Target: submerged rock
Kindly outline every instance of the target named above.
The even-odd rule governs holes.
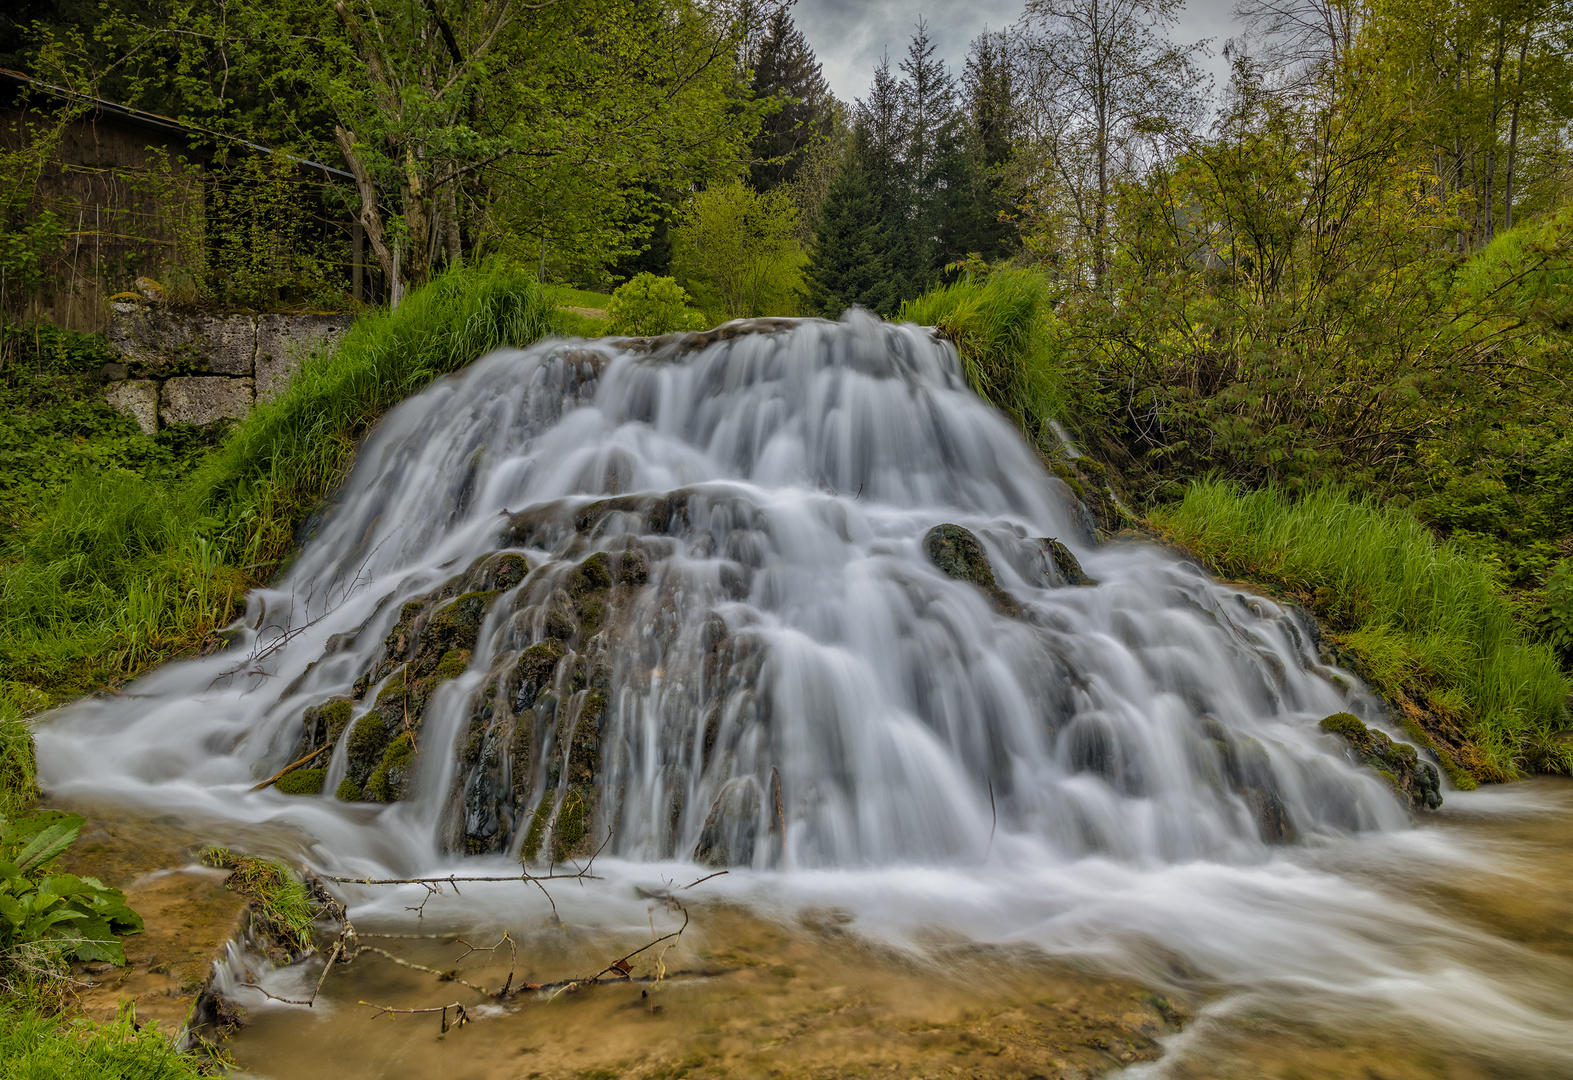
[[[1368,727],[1351,713],[1337,713],[1319,722],[1321,729],[1342,739],[1352,753],[1354,761],[1378,771],[1413,808],[1437,809],[1442,803],[1439,773],[1434,765],[1421,759],[1413,746],[1393,742],[1384,732]]]

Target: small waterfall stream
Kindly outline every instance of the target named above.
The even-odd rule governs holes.
[[[569,859],[605,845],[608,886],[584,907],[614,919],[617,888],[679,861],[733,869],[721,890],[783,919],[802,905],[838,905],[891,934],[944,922],[979,939],[1024,941],[1159,983],[1178,966],[1234,993],[1269,985],[1348,1004],[1361,1000],[1492,1044],[1512,1042],[1543,1068],[1573,1067],[1555,1009],[1471,968],[1436,917],[1389,902],[1315,862],[1315,853],[1353,844],[1414,844],[1408,811],[1376,774],[1351,764],[1317,721],[1343,710],[1377,723],[1377,706],[1354,678],[1324,666],[1299,618],[1146,544],[1095,544],[1066,485],[1049,476],[1015,430],[967,389],[953,350],[921,330],[852,315],[840,323],[805,321],[755,333],[640,343],[555,341],[489,355],[390,412],[286,575],[253,595],[227,651],[161,668],[120,695],[64,708],[38,735],[41,776],[55,796],[279,832],[303,859],[333,871],[400,876],[470,862]],[[307,751],[320,753],[321,795],[249,789]],[[469,901],[491,921],[512,904],[492,891]],[[967,572],[947,574],[935,552],[949,536]],[[397,920],[399,902],[365,899]]]

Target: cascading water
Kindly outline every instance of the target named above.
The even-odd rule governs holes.
[[[1556,1023],[1497,985],[1435,986],[1422,953],[1444,930],[1417,910],[1401,914],[1402,942],[1365,892],[1286,857],[1355,834],[1404,836],[1409,814],[1375,773],[1350,764],[1316,722],[1339,710],[1374,718],[1373,702],[1354,680],[1323,666],[1297,617],[1145,544],[1094,544],[1067,487],[1047,474],[1016,432],[966,388],[953,350],[921,331],[853,315],[841,323],[804,321],[753,333],[630,344],[559,342],[492,354],[395,409],[367,442],[357,466],[285,577],[254,595],[227,651],[163,668],[121,695],[74,704],[38,733],[40,772],[54,795],[222,821],[291,826],[316,864],[359,873],[425,873],[469,855],[543,861],[606,847],[618,867],[688,859],[746,869],[726,887],[760,905],[839,902],[898,927],[952,918],[980,937],[1024,939],[1150,977],[1158,945],[1227,987],[1274,979],[1436,1016],[1470,1011],[1549,1054]],[[249,789],[311,749],[324,770],[320,795]],[[1076,586],[1060,550],[1071,551],[1093,582]]]

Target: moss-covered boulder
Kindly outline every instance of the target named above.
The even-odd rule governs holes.
[[[296,795],[317,795],[323,790],[326,774],[326,768],[313,768],[311,769],[298,769],[285,774],[274,783],[275,789],[285,794]]]
[[[1039,538],[1039,543],[1061,579],[1066,585],[1080,587],[1098,585],[1097,580],[1086,575],[1075,556],[1068,547],[1056,538]]]
[[[923,542],[924,551],[935,566],[951,578],[970,583],[983,591],[1002,614],[1013,616],[1020,614],[1020,605],[1015,599],[998,586],[988,557],[981,543],[974,534],[960,526],[948,523],[935,526],[925,536]]]
[[[1375,770],[1387,780],[1412,808],[1436,809],[1441,806],[1440,776],[1436,767],[1421,758],[1413,746],[1393,742],[1384,732],[1369,727],[1352,714],[1346,712],[1332,715],[1319,722],[1321,730],[1337,737],[1345,744],[1353,760]]]

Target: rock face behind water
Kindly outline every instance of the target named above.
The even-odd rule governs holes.
[[[1366,725],[1351,713],[1337,713],[1319,722],[1321,729],[1340,738],[1347,746],[1354,760],[1378,772],[1416,809],[1436,809],[1442,805],[1439,772],[1434,765],[1421,759],[1413,746],[1394,742],[1385,733]]]

